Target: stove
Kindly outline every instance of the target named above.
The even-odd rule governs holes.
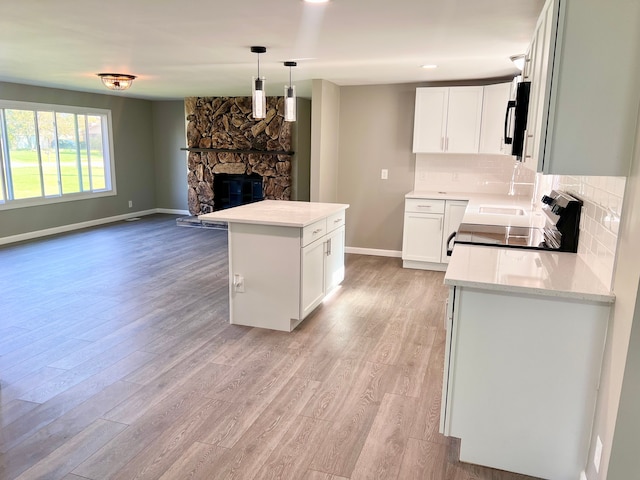
[[[554,190],[548,195],[544,195],[541,200],[543,205],[542,211],[545,215],[545,226],[541,228],[531,227],[493,225],[462,223],[456,232],[450,236],[448,246],[453,239],[456,244],[478,245],[572,252],[576,254],[578,247],[579,226],[582,201],[564,192]]]
[[[490,246],[500,246],[539,249],[548,249],[547,244],[545,242],[544,230],[540,228],[512,226],[484,225],[478,224],[463,224],[460,225],[455,237],[455,243],[464,244],[470,244]]]

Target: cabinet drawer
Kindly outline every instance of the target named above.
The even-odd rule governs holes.
[[[334,214],[326,218],[327,226],[327,231],[330,232],[344,225],[345,225],[345,221],[346,211],[342,211]]]
[[[325,218],[303,228],[302,237],[302,245],[303,247],[320,238],[326,234],[327,230],[327,219]]]
[[[423,199],[405,199],[405,212],[439,213],[444,213],[445,209],[445,200]]]

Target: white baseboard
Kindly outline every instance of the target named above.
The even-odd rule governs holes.
[[[345,247],[345,252],[348,253],[367,255],[377,256],[390,257],[401,258],[403,252],[399,251],[378,249],[361,248],[357,247],[349,247]]]
[[[191,216],[190,212],[187,210],[171,209],[161,208],[157,208],[155,213],[169,214],[182,215]]]
[[[66,232],[114,222],[126,220],[132,218],[158,213],[158,209],[151,209],[149,210],[133,212],[116,216],[108,217],[67,225],[29,232],[21,234],[10,236],[0,238],[0,245],[8,244],[32,239]]]
[[[412,269],[426,270],[433,271],[446,271],[447,267],[447,264],[439,263],[423,262],[419,261],[403,260],[403,268]]]

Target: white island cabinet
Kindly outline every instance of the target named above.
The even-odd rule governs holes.
[[[460,461],[467,462],[552,480],[576,480],[586,465],[609,313],[614,298],[576,254],[489,247],[456,245],[444,282],[451,287],[446,320],[447,331],[440,431],[445,435],[460,438]]]
[[[327,294],[344,279],[345,210],[349,205],[341,204],[263,200],[263,201],[198,216],[202,222],[228,222],[230,323],[286,331],[291,331],[320,304]]]

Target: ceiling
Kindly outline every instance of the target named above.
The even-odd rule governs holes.
[[[250,77],[257,74],[257,55],[250,52],[251,45],[266,46],[267,53],[260,55],[261,75],[266,76],[268,95],[282,95],[283,84],[288,83],[289,70],[281,63],[289,59],[299,61],[291,74],[301,96],[310,96],[311,79],[326,79],[341,86],[480,79],[510,76],[517,72],[508,57],[525,52],[544,0],[332,0],[327,4],[308,4],[297,0],[83,0],[22,0],[3,2],[0,24],[0,81],[151,99],[179,99],[189,96],[250,95]],[[95,75],[100,72],[128,73],[138,76],[130,90],[116,93],[107,91]],[[422,64],[438,64],[438,69],[421,69]]]

